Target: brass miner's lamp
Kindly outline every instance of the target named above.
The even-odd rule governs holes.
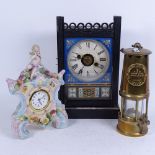
[[[148,100],[149,96],[148,67],[149,59],[148,55],[152,53],[148,50],[143,48],[140,43],[135,43],[135,44],[131,46],[134,48],[122,49],[121,50],[124,54],[124,63],[123,67],[121,85],[119,95],[120,93],[121,99],[121,111],[119,115],[118,123],[117,128],[120,133],[129,136],[138,137],[136,136],[141,136],[145,135],[148,131],[148,129],[147,125],[149,124],[148,115]]]

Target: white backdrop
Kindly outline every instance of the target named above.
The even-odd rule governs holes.
[[[150,55],[150,92],[151,92],[149,104],[149,117],[151,121],[151,125],[149,127],[149,133],[145,137],[137,138],[129,138],[118,134],[115,129],[118,120],[70,120],[69,127],[63,130],[48,130],[40,131],[36,130],[34,136],[27,140],[23,141],[15,139],[12,137],[10,129],[10,116],[17,105],[19,99],[9,94],[5,79],[8,77],[15,79],[17,78],[21,70],[23,70],[26,65],[29,61],[29,53],[33,44],[36,43],[41,46],[42,61],[45,66],[53,72],[57,71],[56,60],[57,54],[56,31],[56,16],[60,15],[65,16],[67,22],[104,22],[111,22],[114,15],[118,15],[122,16],[122,24],[121,47],[130,47],[134,42],[139,41],[143,47],[150,49],[154,54],[155,46],[155,0],[116,0],[118,1],[110,0],[45,0],[16,0],[12,1],[6,0],[0,0],[0,65],[0,148],[1,154],[10,155],[16,155],[33,154],[37,155],[42,154],[46,155],[51,154],[61,155],[91,154],[93,155],[128,154],[132,155],[137,154],[148,154],[152,155],[155,150],[154,146],[155,142],[155,97],[154,93],[155,89],[154,84],[155,75],[154,71],[155,61],[155,54]],[[121,54],[120,72],[121,74],[122,62],[122,56]]]

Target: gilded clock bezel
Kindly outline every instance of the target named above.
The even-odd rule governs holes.
[[[34,92],[30,95],[29,102],[29,106],[31,109],[32,110],[35,112],[41,112],[48,108],[49,104],[50,106],[50,99],[51,101],[49,92],[42,88],[39,88],[39,89],[32,91]],[[47,94],[48,98],[48,102],[47,103],[43,108],[39,109],[34,108],[32,104],[32,98],[35,93],[40,92],[38,91],[43,91]]]

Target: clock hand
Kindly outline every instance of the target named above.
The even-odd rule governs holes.
[[[74,52],[71,52],[77,55],[78,56],[74,58],[80,59],[83,57],[78,53]]]
[[[44,94],[40,99],[40,100],[44,98],[45,96]]]
[[[41,100],[42,99],[38,99],[38,101],[42,106]]]

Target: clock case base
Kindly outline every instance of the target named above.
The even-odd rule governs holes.
[[[102,101],[96,100],[94,100],[93,105],[90,106],[92,107],[88,107],[88,101],[85,101],[85,105],[84,103],[81,107],[81,99],[77,104],[73,104],[76,102],[73,100],[71,105],[70,102],[67,98],[65,94],[65,86],[62,86],[60,90],[60,98],[65,105],[69,118],[75,119],[77,118],[82,119],[113,119],[118,118],[118,114],[119,110],[118,105],[118,82],[119,68],[120,48],[120,44],[121,24],[121,17],[119,16],[114,16],[114,20],[111,24],[103,23],[103,24],[108,26],[108,28],[99,30],[98,31],[90,29],[84,29],[83,31],[76,29],[69,29],[71,25],[75,26],[75,23],[70,23],[69,28],[65,29],[65,28],[68,24],[64,22],[64,17],[58,15],[57,20],[57,38],[58,58],[58,71],[59,71],[65,68],[64,65],[64,38],[71,38],[82,37],[91,38],[95,37],[106,38],[112,38],[113,40],[113,67],[112,84],[112,88],[111,99],[107,102],[109,103],[105,105],[106,100],[103,100],[103,103],[101,107],[100,102]]]
[[[119,109],[118,107],[114,107],[110,108],[109,107],[107,108],[66,108],[66,110],[68,114],[69,119],[116,119],[118,118],[118,114],[120,110]]]

